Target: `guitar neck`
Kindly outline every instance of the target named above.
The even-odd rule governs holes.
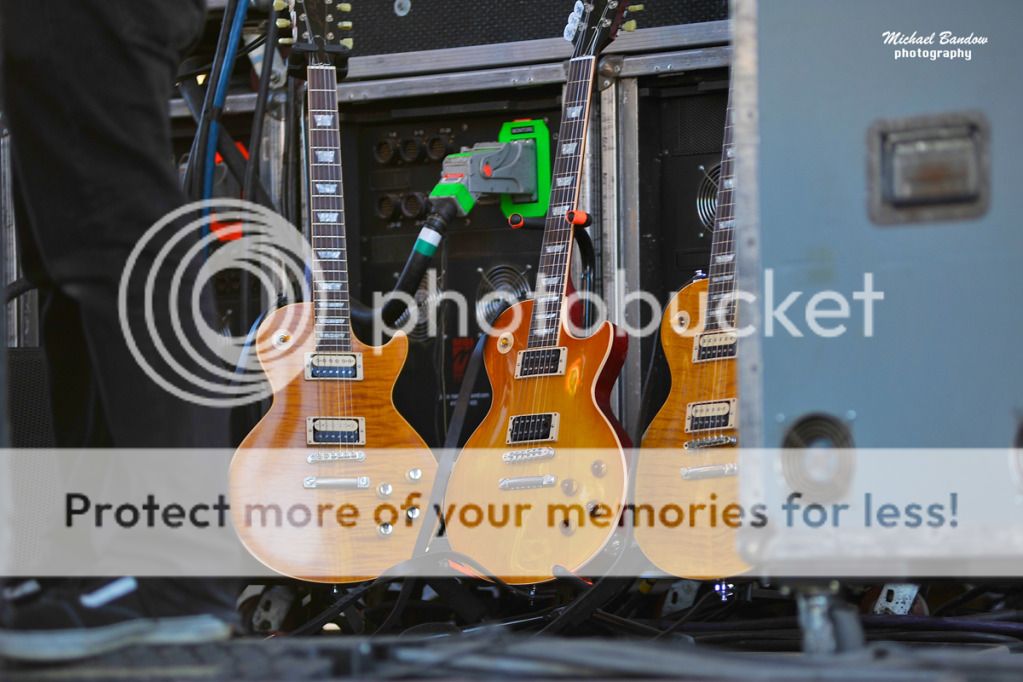
[[[735,291],[734,192],[734,154],[731,92],[729,92],[717,194],[717,207],[710,259],[707,309],[710,318],[707,322],[707,330],[734,328],[736,320]],[[714,312],[723,307],[724,313],[719,315]]]
[[[528,346],[532,348],[557,345],[571,264],[573,240],[573,226],[566,221],[565,213],[577,208],[588,125],[596,58],[592,57],[579,57],[570,60],[557,148],[552,175],[552,188],[537,277]]]
[[[318,349],[348,351],[352,349],[349,284],[338,113],[336,68],[331,65],[310,65],[307,70],[308,116],[308,192],[310,220],[310,234],[314,253],[313,268],[315,325]]]

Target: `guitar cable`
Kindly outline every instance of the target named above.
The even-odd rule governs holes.
[[[248,0],[239,0],[232,15],[225,14],[224,22],[227,23],[230,17],[231,26],[224,57],[215,82],[211,82],[209,88],[213,90],[212,108],[210,112],[205,150],[199,149],[205,152],[204,170],[202,176],[202,199],[207,200],[212,199],[215,170],[215,161],[220,117],[227,98],[230,76],[233,70],[245,20],[247,16]],[[208,233],[208,226],[203,227],[203,237]],[[208,216],[209,210],[205,209],[203,214]]]
[[[193,200],[200,198],[202,169],[200,159],[209,137],[209,124],[211,120],[215,82],[219,77],[226,52],[231,23],[228,18],[233,15],[239,0],[227,0],[210,71],[205,83],[205,91],[198,121],[196,133],[190,150],[183,185],[187,195]]]

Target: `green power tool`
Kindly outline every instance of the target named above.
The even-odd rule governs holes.
[[[477,203],[500,200],[502,211],[506,217],[516,213],[528,218],[545,216],[548,209],[551,187],[550,133],[547,124],[541,120],[520,120],[503,123],[497,142],[478,143],[446,157],[443,163],[441,180],[430,193],[431,199],[451,198],[457,206],[459,216],[463,217],[470,213]]]

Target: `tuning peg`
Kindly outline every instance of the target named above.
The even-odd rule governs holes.
[[[354,38],[345,38],[340,41],[341,45],[349,49],[352,49],[354,45]]]
[[[275,0],[273,3],[273,9],[278,12],[282,11],[288,7],[288,2],[285,0]]]
[[[622,24],[621,29],[626,32],[631,32],[637,29],[637,20],[628,20]]]
[[[278,43],[282,45],[291,45],[295,43],[295,39],[290,37],[285,37],[278,39]]]
[[[638,13],[644,11],[646,5],[642,4],[637,4],[633,5],[629,5],[626,10],[630,13]]]
[[[351,3],[340,3],[337,5],[337,9],[342,12],[352,12],[352,7]]]
[[[344,30],[352,30],[353,26],[353,22],[349,21],[340,21],[337,25],[339,29]]]
[[[278,18],[275,23],[278,28],[283,29],[288,28],[292,26],[292,22],[288,19],[283,18]]]

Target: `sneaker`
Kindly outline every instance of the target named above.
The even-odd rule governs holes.
[[[41,594],[48,583],[48,581],[37,579],[13,579],[3,581],[0,590],[0,601],[5,605],[16,605],[25,603]]]
[[[193,644],[228,639],[232,631],[233,614],[204,612],[203,605],[195,602],[189,605],[189,594],[176,592],[157,582],[140,584],[134,577],[124,577],[113,580],[77,582],[74,587],[57,585],[44,590],[34,598],[24,603],[12,603],[7,621],[0,630],[0,656],[21,661],[52,662],[79,659],[106,653],[132,644]]]

